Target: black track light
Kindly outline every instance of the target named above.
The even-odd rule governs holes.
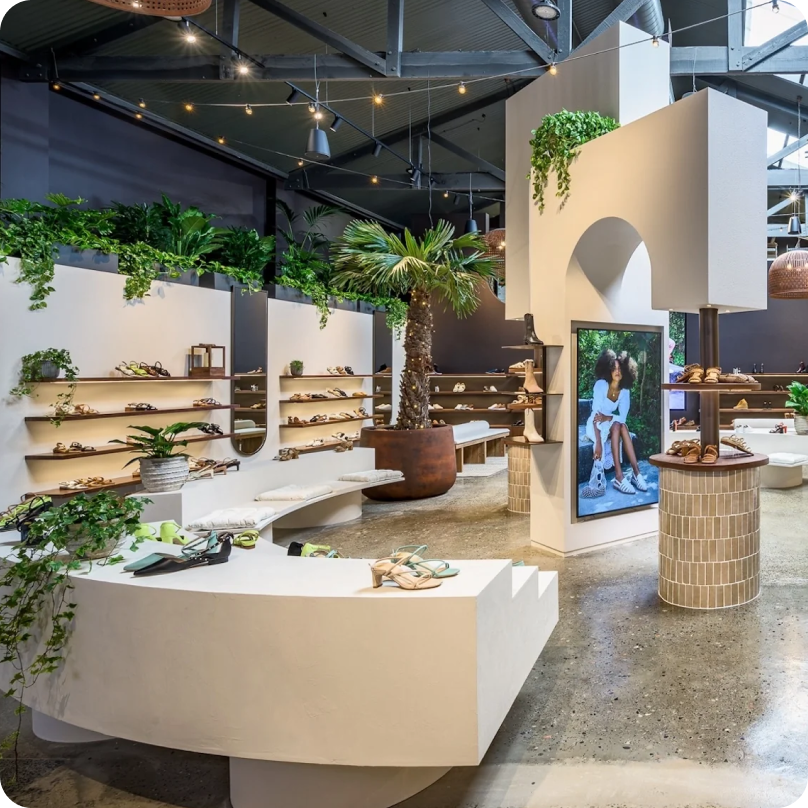
[[[332,132],[336,132],[339,129],[343,122],[343,120],[339,115],[335,115],[333,120],[329,127]]]
[[[294,89],[291,94],[287,97],[286,102],[288,104],[293,104],[298,102],[302,100],[303,96],[298,89]]]
[[[384,145],[380,141],[376,141],[373,151],[373,157],[378,158],[382,151]]]

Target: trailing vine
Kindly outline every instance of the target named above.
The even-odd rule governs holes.
[[[19,700],[16,710],[18,721],[16,729],[3,743],[4,748],[12,748],[17,763],[17,747],[24,708],[22,703],[25,691],[34,686],[40,677],[56,671],[63,661],[72,623],[76,616],[77,606],[71,596],[73,585],[70,574],[99,558],[103,564],[117,563],[124,559],[111,555],[122,538],[136,529],[147,500],[138,498],[124,498],[112,492],[99,492],[91,497],[80,493],[61,506],[41,512],[29,523],[26,542],[3,562],[0,578],[0,661],[9,664],[15,669],[5,696]]]
[[[560,113],[545,116],[538,128],[531,131],[531,162],[532,172],[527,177],[533,181],[533,199],[538,201],[539,210],[543,214],[545,207],[545,192],[551,170],[555,172],[557,180],[556,196],[562,199],[562,207],[569,197],[571,180],[570,167],[583,144],[618,128],[620,124],[612,118],[603,116],[596,112],[586,111],[571,112],[563,109]]]
[[[78,368],[74,365],[69,350],[50,348],[45,350],[22,356],[17,385],[9,391],[11,395],[19,397],[33,395],[37,384],[45,379],[42,373],[42,365],[47,362],[51,362],[64,372],[66,381],[74,382],[79,372]],[[66,391],[58,393],[56,403],[52,405],[54,412],[50,422],[59,427],[64,417],[72,412],[75,389],[75,384],[70,384]]]

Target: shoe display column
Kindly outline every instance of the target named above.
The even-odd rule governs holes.
[[[686,463],[681,456],[662,454],[651,456],[650,462],[660,468],[659,535],[659,595],[666,603],[687,608],[712,609],[741,605],[757,598],[760,592],[760,468],[770,462],[765,455],[720,456],[713,462]],[[663,389],[696,392],[700,397],[701,449],[720,446],[719,401],[721,393],[730,390],[739,392],[760,389],[760,384],[706,383],[663,384]],[[699,309],[701,363],[704,368],[718,367],[718,309],[711,307]]]

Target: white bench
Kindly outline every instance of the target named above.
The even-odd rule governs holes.
[[[485,464],[488,456],[505,457],[505,440],[510,434],[510,429],[493,429],[488,422],[483,420],[467,422],[453,426],[456,455],[457,472],[463,472],[464,463]]]
[[[277,512],[257,528],[264,539],[272,540],[272,527],[285,528],[311,527],[337,524],[359,518],[362,513],[362,489],[373,485],[390,484],[389,480],[383,483],[349,482],[337,479],[346,474],[373,469],[375,464],[375,450],[357,448],[352,451],[343,453],[326,452],[303,455],[299,459],[282,462],[268,461],[240,471],[187,483],[179,491],[162,493],[139,492],[133,495],[153,500],[143,511],[143,522],[156,522],[173,519],[182,525],[187,525],[217,509],[269,506]],[[259,502],[254,499],[260,493],[290,484],[302,485],[329,485],[333,493],[310,500],[274,502]]]

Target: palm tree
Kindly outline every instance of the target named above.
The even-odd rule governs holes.
[[[431,300],[433,294],[450,306],[460,318],[474,312],[479,304],[478,287],[479,281],[495,273],[496,258],[484,257],[485,243],[479,234],[467,234],[454,238],[454,226],[443,220],[418,239],[406,228],[402,238],[387,232],[378,222],[353,220],[346,228],[342,236],[332,245],[335,267],[331,282],[336,288],[378,296],[410,298],[404,343],[406,360],[401,380],[397,429],[427,429],[432,425],[429,413],[429,375],[432,371],[432,337],[433,323]]]

